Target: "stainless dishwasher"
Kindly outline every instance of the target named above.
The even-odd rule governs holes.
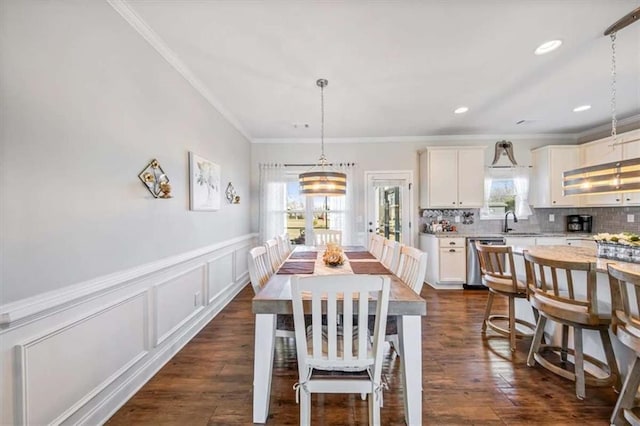
[[[475,242],[477,241],[486,245],[505,245],[506,242],[504,237],[469,237],[466,239],[467,255],[467,275],[466,284],[462,285],[466,289],[486,289],[482,282],[480,266],[477,251],[475,247]]]

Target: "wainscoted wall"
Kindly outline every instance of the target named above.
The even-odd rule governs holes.
[[[2,391],[0,424],[101,424],[116,410],[205,325],[249,282],[247,261],[249,250],[256,241],[257,234],[249,234],[200,249],[73,286],[76,290],[87,286],[93,291],[75,292],[64,289],[1,307],[0,312],[6,322],[0,330]]]

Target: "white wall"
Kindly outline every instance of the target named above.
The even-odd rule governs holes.
[[[417,234],[418,178],[419,174],[417,152],[429,146],[456,146],[479,145],[486,146],[485,164],[490,165],[493,159],[495,143],[504,138],[482,138],[472,136],[458,138],[444,137],[440,139],[433,137],[417,142],[382,142],[342,143],[325,143],[325,152],[329,162],[356,162],[358,166],[358,175],[362,182],[363,193],[359,197],[361,207],[364,203],[364,171],[399,170],[412,170],[414,175],[414,206],[413,223],[414,241],[417,246]],[[259,175],[258,164],[267,162],[290,163],[315,163],[320,155],[320,140],[316,144],[276,143],[253,143],[251,149],[252,160],[251,173],[252,204],[251,227],[255,233],[258,229],[258,191]],[[520,165],[531,165],[531,149],[541,146],[553,144],[572,144],[576,142],[569,138],[540,137],[507,138],[513,142],[515,157]],[[364,221],[362,227],[359,231],[364,233]],[[365,211],[361,210],[357,214],[363,215]]]
[[[1,191],[2,279],[0,285],[1,305],[98,276],[228,239],[249,232],[249,143],[197,92],[105,1],[3,1],[0,16],[0,82],[2,162]],[[188,210],[188,151],[192,151],[221,165],[223,186],[232,181],[243,202],[233,206],[223,200],[220,212],[194,212]],[[136,176],[153,157],[158,159],[171,180],[174,199],[154,200]]]
[[[248,282],[247,255],[256,238],[250,232],[250,144],[105,1],[55,1],[17,0],[0,3],[0,424],[101,424],[224,307]],[[231,206],[223,198],[219,212],[189,212],[188,155],[190,150],[221,165],[223,186],[232,181],[242,203]],[[173,199],[154,199],[136,176],[155,157],[171,179]]]

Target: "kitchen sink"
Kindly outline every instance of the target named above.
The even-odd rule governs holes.
[[[503,235],[508,236],[537,236],[542,235],[541,233],[529,232],[510,232],[506,233],[502,233]]]

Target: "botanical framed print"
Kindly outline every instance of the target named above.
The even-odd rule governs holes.
[[[221,199],[221,192],[220,183],[221,179],[220,172],[220,166],[192,152],[189,152],[190,188],[190,209],[197,211],[212,211],[219,210]]]

